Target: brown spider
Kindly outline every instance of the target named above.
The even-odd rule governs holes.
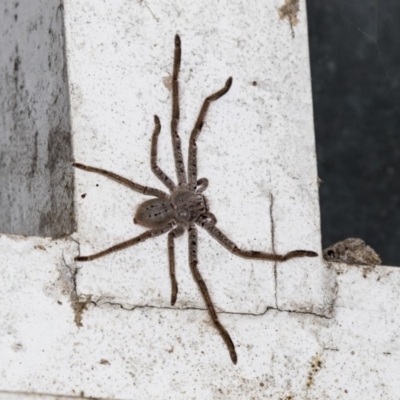
[[[155,127],[152,135],[151,152],[151,168],[153,172],[169,190],[169,194],[157,189],[140,185],[109,171],[76,163],[72,165],[83,170],[100,174],[127,186],[140,193],[156,197],[142,203],[138,208],[133,222],[150,229],[133,239],[120,243],[93,255],[76,257],[75,261],[90,261],[106,255],[135,245],[146,240],[169,232],[168,237],[169,268],[172,288],[171,299],[171,305],[175,304],[177,298],[178,288],[175,274],[174,239],[182,235],[187,228],[189,236],[189,260],[191,271],[204,299],[213,322],[223,339],[229,351],[233,363],[237,364],[237,356],[234,345],[227,331],[220,322],[206,285],[198,269],[197,250],[197,233],[196,224],[204,229],[223,246],[234,254],[245,258],[267,260],[282,262],[297,257],[313,257],[317,256],[316,252],[301,250],[292,251],[284,255],[272,254],[259,251],[241,249],[216,227],[216,218],[208,209],[207,201],[203,193],[208,185],[208,180],[204,178],[197,180],[197,152],[196,141],[202,129],[207,112],[210,104],[227,93],[232,83],[232,76],[227,80],[224,87],[205,99],[190,137],[188,160],[188,177],[186,178],[180,139],[178,132],[179,112],[179,86],[178,77],[181,60],[181,43],[179,35],[176,35],[172,81],[172,110],[171,129],[175,166],[178,182],[178,186],[163,172],[157,164],[157,142],[161,127],[159,118],[154,115]]]

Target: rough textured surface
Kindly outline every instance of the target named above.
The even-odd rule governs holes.
[[[365,376],[375,362],[388,361],[381,371],[394,371],[398,358],[394,301],[384,306],[398,282],[389,269],[340,269],[326,264],[322,258],[293,260],[283,264],[247,260],[235,257],[203,231],[199,232],[199,267],[204,276],[221,319],[236,345],[238,364],[233,366],[223,342],[211,322],[188,268],[186,239],[176,240],[177,276],[180,290],[176,307],[171,308],[166,236],[89,263],[74,263],[74,256],[88,254],[130,238],[144,231],[131,223],[134,210],[145,197],[103,177],[76,170],[76,201],[78,232],[64,240],[4,236],[0,238],[0,275],[5,279],[0,296],[0,390],[118,398],[188,399],[193,398],[326,398],[326,392],[339,399],[346,391],[354,395],[382,382],[380,374]],[[206,194],[221,229],[242,247],[282,253],[301,248],[321,253],[316,175],[304,2],[300,6],[294,39],[288,21],[279,19],[280,2],[202,2],[136,2],[117,0],[112,3],[65,0],[65,19],[74,153],[76,161],[111,170],[148,186],[163,187],[150,172],[150,138],[153,127],[153,114],[158,113],[162,124],[159,164],[174,179],[169,123],[171,109],[170,80],[174,34],[182,36],[181,102],[181,134],[184,153],[187,149],[188,136],[204,97],[221,87],[229,76],[233,76],[233,88],[211,108],[199,142],[199,173],[211,180]],[[376,278],[379,283],[375,291],[379,314],[361,308]],[[380,337],[359,335],[357,320],[380,331]],[[387,398],[398,392],[398,381],[384,375]],[[352,350],[358,355],[348,362]]]
[[[66,61],[64,56],[63,9],[61,0],[29,0],[17,1],[6,0],[1,3],[0,18],[0,179],[0,232],[28,235],[60,237],[74,231],[73,198],[73,175],[71,166],[72,152]]]
[[[189,136],[204,98],[222,87],[229,76],[233,78],[232,88],[223,98],[212,104],[198,142],[199,177],[207,177],[210,183],[205,195],[222,231],[243,248],[284,253],[298,248],[320,252],[320,240],[316,166],[313,131],[305,8],[300,12],[294,40],[288,22],[279,18],[278,3],[253,2],[245,7],[240,0],[226,4],[210,1],[200,4],[180,1],[143,3],[116,0],[112,7],[94,6],[80,0],[67,0],[65,4],[68,66],[71,89],[72,120],[75,161],[110,170],[144,185],[165,189],[150,170],[150,145],[154,113],[160,117],[162,128],[159,140],[159,164],[171,178],[175,179],[170,133],[171,99],[170,84],[175,34],[179,32],[182,43],[182,58],[180,78],[180,97],[181,111],[180,132],[185,161]],[[263,313],[269,306],[328,315],[331,309],[334,281],[322,262],[322,253],[319,259],[295,259],[282,265],[241,259],[232,255],[202,230],[199,234],[199,266],[219,309],[231,312]],[[169,307],[170,287],[168,275],[167,240],[165,236],[85,264],[78,289],[98,301],[115,301],[129,308],[147,305]],[[134,209],[147,198],[101,176],[76,170],[76,201],[78,232],[74,236],[81,244],[81,255],[91,254],[138,235],[144,230],[132,223]],[[187,260],[187,238],[176,239],[177,280],[179,284],[178,307],[204,307],[190,273]]]
[[[400,275],[397,268],[377,266],[364,275],[364,268],[333,263],[328,266],[337,278],[337,295],[332,319],[294,312],[282,312],[272,309],[260,315],[222,313],[220,317],[231,333],[237,345],[239,360],[237,365],[233,366],[219,336],[209,322],[209,317],[204,310],[161,309],[156,307],[138,307],[129,311],[117,306],[89,304],[82,316],[82,327],[75,324],[76,315],[71,305],[71,292],[74,287],[72,256],[78,251],[74,241],[53,241],[48,239],[8,237],[2,236],[0,240],[0,274],[4,281],[0,295],[0,390],[87,396],[123,399],[206,399],[270,398],[275,399],[378,399],[397,400],[399,391],[400,344],[399,295]],[[78,281],[83,270],[78,270],[76,277]]]

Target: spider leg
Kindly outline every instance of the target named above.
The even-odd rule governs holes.
[[[175,186],[174,182],[165,174],[157,164],[157,149],[158,137],[160,133],[161,127],[159,118],[155,114],[154,119],[155,125],[152,137],[151,148],[151,167],[152,171],[163,184],[168,187],[169,190],[174,190]]]
[[[207,287],[199,271],[197,266],[198,262],[197,257],[197,230],[193,222],[189,226],[189,257],[190,267],[194,278],[201,292],[203,298],[207,306],[209,313],[216,328],[219,332],[227,347],[232,361],[235,365],[237,362],[237,356],[234,345],[228,333],[221,323],[220,323]]]
[[[302,250],[297,250],[289,252],[283,255],[267,253],[265,252],[250,250],[245,250],[241,249],[233,242],[222,232],[215,226],[216,220],[213,214],[209,213],[203,216],[203,220],[198,222],[205,230],[223,246],[231,252],[236,255],[244,258],[253,259],[259,259],[275,261],[282,262],[289,260],[293,258],[304,257],[316,257],[318,254],[312,251]]]
[[[147,195],[154,196],[160,198],[166,198],[168,195],[162,191],[154,188],[143,186],[114,173],[106,170],[94,167],[88,166],[78,163],[73,163],[73,166],[80,169],[90,172],[93,172],[107,177],[119,183],[128,187],[137,192]]]
[[[174,239],[180,236],[184,233],[184,228],[180,226],[177,227],[168,233],[168,249],[169,261],[170,275],[172,291],[171,292],[171,305],[173,306],[177,299],[178,287],[175,272],[175,264],[174,243]]]
[[[232,76],[226,82],[224,87],[218,91],[211,95],[207,97],[204,101],[195,124],[190,136],[189,146],[188,165],[188,169],[189,189],[194,191],[196,187],[197,175],[197,150],[196,141],[202,129],[207,112],[211,103],[217,100],[227,93],[230,88],[232,84]]]
[[[179,101],[179,84],[178,77],[180,68],[181,58],[181,43],[179,35],[175,35],[175,44],[174,59],[172,79],[172,109],[171,130],[175,167],[179,186],[186,185],[186,180],[185,169],[183,159],[181,147],[181,141],[178,132],[178,125],[180,116]]]
[[[75,261],[91,261],[98,258],[102,257],[111,253],[119,251],[135,245],[142,242],[146,240],[163,234],[169,231],[175,226],[172,222],[161,228],[153,229],[149,230],[136,237],[121,243],[115,245],[107,249],[95,254],[87,256],[79,256],[75,257]]]

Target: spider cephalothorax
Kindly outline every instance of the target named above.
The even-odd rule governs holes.
[[[206,200],[204,196],[199,193],[195,193],[186,189],[176,188],[168,198],[159,198],[148,200],[141,204],[137,210],[134,219],[134,223],[150,228],[161,227],[173,220],[178,224],[187,226],[189,223],[196,222],[200,216],[208,211]]]
[[[227,93],[232,83],[232,77],[227,80],[224,87],[205,99],[193,129],[190,136],[188,162],[188,172],[187,177],[185,170],[178,131],[179,113],[179,84],[178,79],[181,57],[181,39],[176,34],[172,82],[172,108],[171,129],[175,166],[178,182],[177,186],[157,165],[157,143],[161,128],[159,117],[154,116],[155,126],[152,137],[151,152],[151,169],[169,190],[169,194],[157,189],[140,185],[116,174],[102,169],[74,163],[74,166],[83,170],[100,174],[127,186],[140,193],[155,197],[142,203],[138,208],[134,218],[134,222],[149,229],[137,237],[111,247],[93,255],[76,257],[75,261],[89,261],[137,244],[147,239],[168,233],[168,242],[169,264],[171,283],[171,304],[174,305],[177,299],[178,287],[175,274],[174,239],[180,236],[187,230],[189,237],[189,263],[194,278],[200,290],[214,324],[228,348],[233,364],[237,363],[237,356],[234,345],[228,333],[220,322],[206,285],[198,269],[197,248],[197,225],[204,229],[223,246],[236,255],[246,258],[276,261],[281,262],[298,257],[314,257],[318,255],[314,252],[303,250],[295,250],[284,255],[274,254],[258,251],[241,249],[216,227],[217,220],[213,214],[209,212],[206,198],[201,193],[208,187],[208,181],[204,178],[197,180],[197,155],[196,140],[202,129],[207,112],[211,103]]]

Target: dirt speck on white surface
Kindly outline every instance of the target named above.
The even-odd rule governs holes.
[[[361,239],[357,238],[348,238],[324,249],[323,254],[324,258],[326,261],[343,263],[361,265],[377,265],[381,264],[381,259],[377,253]]]

